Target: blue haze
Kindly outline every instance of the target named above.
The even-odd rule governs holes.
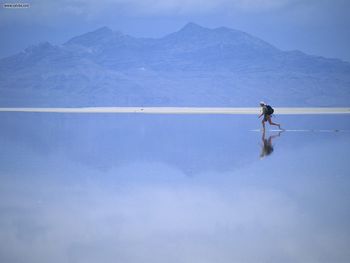
[[[273,152],[261,160],[262,133],[248,131],[258,126],[256,116],[129,115],[99,114],[44,114],[2,113],[0,136],[0,216],[0,262],[11,262],[150,262],[267,262],[348,262],[350,257],[347,247],[350,241],[349,142],[349,116],[285,116],[276,118],[290,129],[333,129],[344,130],[337,132],[284,132],[272,140]],[[266,137],[278,135],[274,132],[267,132]]]
[[[0,30],[2,38],[0,45],[0,57],[5,57],[18,52],[30,45],[45,41],[56,44],[60,44],[72,37],[105,25],[116,30],[120,30],[131,35],[139,37],[161,37],[180,28],[189,20],[211,28],[222,26],[239,29],[261,38],[275,45],[283,50],[300,50],[309,54],[333,58],[337,58],[350,62],[350,53],[348,47],[350,43],[350,21],[348,13],[350,5],[348,0],[263,0],[259,1],[251,0],[205,0],[201,1],[195,0],[121,0],[113,1],[107,0],[93,1],[89,0],[77,1],[56,0],[58,1],[28,0],[32,7],[24,10],[5,9],[0,6]],[[6,2],[16,2],[10,0]]]
[[[241,31],[224,27],[209,29],[193,23],[189,23],[178,31],[161,38],[137,38],[103,27],[96,30],[73,38],[61,45],[53,45],[47,42],[32,46],[13,56],[0,60],[0,106],[66,106],[70,107],[79,106],[256,106],[258,101],[265,100],[277,106],[349,106],[350,64],[339,60],[307,55],[298,51],[285,52],[258,38]]]
[[[350,153],[350,116],[278,116],[274,119],[288,129],[307,130],[303,132],[267,132],[265,136],[252,130],[260,126],[257,116],[189,115],[76,114],[10,113],[0,112],[0,262],[71,262],[156,262],[223,262],[295,262],[308,263],[349,262],[350,223],[350,169],[348,157]],[[262,99],[276,106],[349,106],[350,96],[350,36],[349,1],[341,0],[306,1],[292,0],[233,1],[221,0],[182,0],[54,1],[30,0],[31,8],[24,10],[0,9],[0,107],[143,106],[255,106]]]

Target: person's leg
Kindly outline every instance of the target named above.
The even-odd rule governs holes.
[[[263,131],[264,133],[265,131],[265,117],[262,121]]]
[[[278,126],[280,130],[280,124],[272,122],[271,118],[268,114],[267,119],[270,125]]]

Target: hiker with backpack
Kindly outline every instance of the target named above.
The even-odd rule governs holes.
[[[270,125],[273,125],[278,126],[279,129],[281,129],[281,125],[277,123],[272,122],[271,117],[271,116],[274,112],[274,109],[269,105],[268,105],[264,102],[260,102],[260,106],[262,107],[262,113],[260,114],[258,118],[264,116],[263,120],[262,121],[263,130],[265,131],[265,122],[267,122],[268,121]]]

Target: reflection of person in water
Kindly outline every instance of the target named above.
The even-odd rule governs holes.
[[[262,137],[262,148],[260,156],[260,158],[263,158],[269,155],[273,152],[274,149],[272,144],[272,140],[275,138],[280,136],[283,131],[281,131],[277,134],[269,136],[268,140],[267,138],[266,140],[265,134],[265,130],[263,130]]]

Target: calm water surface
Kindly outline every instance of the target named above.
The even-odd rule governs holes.
[[[275,119],[289,129],[300,129],[305,131],[280,133],[269,131],[265,134],[251,130],[261,128],[257,116],[187,115],[151,115],[0,113],[0,262],[177,262],[255,262],[350,262],[350,116],[279,116]],[[324,133],[325,129],[338,131]]]

